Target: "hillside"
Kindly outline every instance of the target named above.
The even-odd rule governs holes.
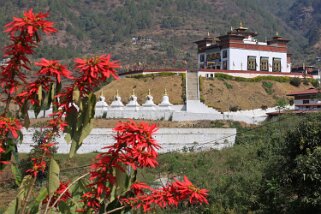
[[[252,82],[242,82],[231,80],[210,79],[202,78],[201,91],[201,99],[204,100],[207,105],[216,109],[220,111],[229,111],[230,108],[236,107],[243,110],[253,109],[260,108],[264,106],[269,107],[274,107],[279,99],[285,99],[289,100],[292,98],[285,95],[291,92],[303,90],[312,87],[310,84],[308,85],[301,84],[299,87],[296,87],[287,82],[266,81]]]
[[[320,9],[319,1],[286,0],[282,1],[274,0],[237,0],[215,1],[201,0],[197,1],[191,0],[143,0],[139,1],[129,0],[61,0],[25,1],[19,0],[8,1],[0,0],[0,24],[3,25],[9,21],[13,15],[17,16],[25,9],[32,7],[37,11],[50,11],[51,19],[57,22],[56,27],[61,31],[43,43],[48,45],[39,49],[37,57],[44,57],[68,60],[76,56],[97,53],[112,53],[114,58],[119,59],[124,68],[132,68],[136,66],[153,68],[154,67],[186,67],[193,68],[196,64],[196,49],[193,42],[204,37],[208,32],[215,37],[229,30],[230,26],[237,26],[241,21],[252,30],[258,32],[261,40],[272,37],[277,30],[282,36],[291,39],[290,52],[294,54],[294,64],[301,64],[304,57],[314,63],[314,57],[319,49],[318,36]],[[307,14],[308,19],[297,18],[298,11],[306,7],[313,7],[313,12]],[[0,40],[2,47],[6,40],[1,34]],[[300,29],[296,24],[298,19],[302,20]],[[312,52],[309,47],[313,47]]]
[[[295,87],[288,82],[280,82],[268,80],[264,80],[256,82],[248,82],[231,80],[215,78],[216,79],[210,79],[202,78],[200,88],[201,100],[209,106],[221,111],[229,111],[231,107],[237,107],[240,109],[244,110],[260,108],[263,106],[270,107],[275,107],[278,100],[283,99],[289,100],[292,98],[285,95],[291,92],[303,90],[314,86],[310,84],[306,85],[302,83],[299,87]],[[139,103],[144,104],[149,88],[154,98],[155,104],[160,104],[165,88],[166,88],[170,98],[171,103],[176,104],[184,104],[183,93],[182,93],[185,87],[182,83],[182,76],[172,76],[155,76],[135,78],[124,78],[119,80],[113,81],[109,84],[103,87],[103,93],[106,98],[107,103],[110,105],[117,91],[118,90],[124,104],[128,103],[128,99],[134,88]],[[101,89],[95,93],[98,97],[101,93]]]

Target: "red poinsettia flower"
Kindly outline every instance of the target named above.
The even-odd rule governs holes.
[[[81,59],[82,58],[78,58],[74,59],[76,68],[82,72],[83,72],[83,74],[80,81],[87,82],[87,80],[90,84],[94,83],[98,80],[100,81],[104,81],[108,78],[112,76],[114,79],[118,79],[118,76],[116,75],[116,71],[115,69],[120,67],[117,61],[111,61],[110,56],[111,55],[100,55],[102,56],[97,56],[89,58]]]
[[[45,170],[47,165],[46,166],[46,162],[44,160],[35,158],[32,158],[33,165],[32,169],[30,169],[26,170],[26,172],[31,174],[35,177],[37,176],[40,171],[44,173]]]
[[[132,184],[130,188],[133,192],[135,195],[139,195],[144,194],[145,189],[146,190],[150,190],[151,192],[152,188],[146,184],[142,182],[136,182]]]
[[[23,92],[19,93],[17,96],[15,101],[20,105],[21,105],[26,101],[31,101],[29,102],[33,105],[39,105],[38,92],[40,92],[39,90],[40,88],[42,92],[48,93],[50,88],[50,83],[54,82],[50,79],[51,78],[44,76],[42,76],[34,82],[28,84]],[[41,85],[41,89],[40,87]]]
[[[172,184],[175,189],[179,194],[181,198],[189,198],[189,200],[191,204],[200,203],[204,203],[208,204],[208,202],[206,198],[208,194],[208,190],[204,189],[200,189],[196,187],[190,182],[186,176],[184,176],[184,181],[179,181],[177,180]]]
[[[41,67],[39,74],[47,75],[56,77],[59,84],[61,81],[61,76],[62,76],[69,79],[73,79],[72,74],[65,66],[59,63],[59,61],[55,60],[48,60],[44,58],[42,58],[39,62],[35,62],[35,65]]]
[[[60,198],[58,202],[55,205],[56,208],[58,206],[60,202],[65,202],[69,200],[72,196],[69,190],[65,190],[68,188],[69,184],[69,182],[60,182],[60,184],[58,188],[53,195],[50,201],[50,206],[52,206],[56,201],[61,194],[63,194]],[[43,202],[44,204],[48,203],[49,199],[49,196],[47,196],[47,197]]]
[[[0,137],[5,139],[7,136],[9,132],[15,140],[16,139],[19,137],[18,132],[21,130],[22,126],[19,120],[14,118],[10,118],[2,117],[1,115],[0,120]]]
[[[9,32],[7,33],[13,34],[18,31],[25,32],[27,32],[31,37],[35,35],[38,30],[41,30],[47,34],[52,33],[57,31],[53,26],[53,22],[52,22],[45,20],[48,16],[48,13],[34,13],[32,8],[29,10],[24,12],[23,17],[21,18],[14,17],[12,22],[9,23],[5,25],[5,32]]]

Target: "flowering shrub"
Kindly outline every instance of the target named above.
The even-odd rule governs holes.
[[[0,117],[0,169],[11,163],[16,182],[19,186],[17,197],[9,205],[6,213],[72,213],[76,212],[95,213],[112,213],[141,208],[146,212],[156,208],[176,207],[183,201],[187,201],[191,204],[201,203],[207,203],[207,190],[196,188],[185,176],[183,181],[176,180],[172,183],[158,189],[153,188],[136,180],[137,170],[147,167],[153,168],[157,166],[157,150],[161,147],[152,136],[157,130],[156,126],[143,123],[138,124],[133,121],[118,124],[114,129],[115,133],[115,144],[105,148],[107,151],[97,155],[95,162],[91,166],[89,172],[69,182],[60,182],[59,178],[60,168],[54,157],[56,143],[54,139],[64,131],[66,142],[71,143],[70,158],[74,156],[84,140],[91,131],[96,99],[93,93],[94,89],[100,86],[109,78],[117,79],[116,70],[119,66],[118,62],[112,61],[110,55],[93,56],[75,59],[75,70],[80,72],[76,76],[64,65],[58,61],[43,58],[33,64],[40,69],[35,72],[31,71],[32,64],[28,57],[33,54],[36,47],[41,40],[41,32],[48,34],[56,32],[52,22],[47,20],[48,13],[34,13],[32,9],[25,12],[22,18],[15,18],[5,27],[12,43],[5,48],[5,57],[9,58],[8,64],[1,67],[1,76],[0,80],[4,96],[5,107]],[[31,106],[34,110],[36,115],[43,109],[49,108],[50,105],[53,109],[53,113],[47,123],[46,128],[36,140],[37,145],[37,154],[32,157],[32,167],[26,170],[27,174],[23,179],[16,165],[17,144],[22,142],[22,126],[28,127],[30,122],[27,111]],[[39,172],[44,173],[48,168],[48,181],[46,185],[36,190],[35,183]],[[9,107],[13,104],[19,106],[19,111],[13,115]],[[32,75],[34,79],[26,78]],[[61,84],[69,81],[68,85]]]

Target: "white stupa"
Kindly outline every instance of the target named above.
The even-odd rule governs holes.
[[[137,100],[137,95],[136,97],[135,92],[133,88],[133,94],[129,97],[129,101],[127,105],[126,106],[126,110],[139,110],[140,105]]]
[[[120,98],[119,94],[117,89],[116,96],[115,95],[114,100],[111,104],[111,106],[110,106],[112,110],[123,110],[124,106],[124,105],[121,100],[121,96]]]
[[[151,94],[150,88],[147,97],[146,95],[146,100],[144,104],[143,105],[143,110],[153,110],[157,109],[154,107],[156,106],[154,102],[153,101],[153,96]]]
[[[159,104],[159,109],[162,110],[172,110],[171,106],[173,105],[170,103],[169,96],[168,96],[166,88],[165,89],[161,104]]]
[[[95,117],[98,118],[104,117],[107,113],[108,109],[108,105],[105,100],[106,100],[104,96],[103,95],[103,91],[101,91],[101,96],[100,94],[99,100],[96,104],[95,111]]]

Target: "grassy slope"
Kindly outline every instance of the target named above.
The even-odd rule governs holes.
[[[285,95],[290,92],[303,90],[313,86],[302,84],[298,87],[293,86],[287,82],[266,81],[266,80],[259,82],[240,82],[231,80],[207,79],[203,78],[201,86],[201,96],[207,105],[215,108],[221,111],[228,111],[231,106],[239,106],[242,110],[260,108],[263,106],[274,107],[278,99],[282,98],[291,99]],[[126,78],[115,81],[112,82],[103,88],[103,93],[109,105],[111,103],[118,89],[124,103],[126,104],[133,89],[135,89],[135,93],[138,98],[138,102],[142,105],[145,101],[145,98],[148,93],[148,89],[151,89],[155,104],[160,104],[165,88],[166,88],[170,98],[170,101],[174,104],[183,104],[184,102],[182,96],[182,80],[181,76],[156,76],[154,77],[146,77],[138,79],[132,78]],[[272,83],[271,93],[268,93],[263,86],[263,82],[268,82]],[[101,89],[95,94],[100,95]]]
[[[202,88],[201,95],[207,105],[215,108],[221,111],[228,111],[230,107],[235,106],[239,106],[242,110],[260,108],[264,106],[272,107],[276,105],[277,100],[281,98],[285,98],[290,99],[285,95],[290,92],[303,90],[313,86],[307,85],[302,84],[298,87],[293,86],[286,82],[282,83],[274,81],[246,82],[241,82],[230,80],[208,79],[202,78]],[[272,93],[267,93],[263,86],[263,82],[272,82]]]

